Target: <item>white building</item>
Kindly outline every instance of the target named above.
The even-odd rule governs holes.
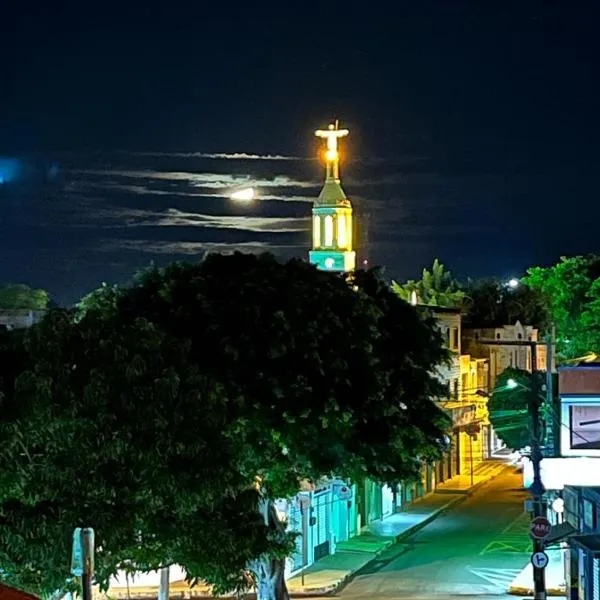
[[[9,329],[7,330],[27,328],[40,321],[44,314],[44,311],[36,311],[28,310],[14,309],[12,310],[0,310],[0,328]]]
[[[518,321],[512,325],[505,325],[493,328],[484,328],[464,329],[462,333],[464,352],[476,358],[485,358],[489,360],[490,390],[494,387],[497,378],[506,368],[516,368],[532,372],[532,361],[531,348],[527,346],[517,346],[487,345],[481,341],[528,341],[539,342],[539,333],[537,329],[528,325],[523,325]],[[544,344],[536,345],[537,371],[546,371],[546,348]]]

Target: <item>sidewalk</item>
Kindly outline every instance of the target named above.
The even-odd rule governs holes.
[[[471,480],[470,475],[459,475],[438,486],[438,489],[410,505],[403,511],[371,524],[366,532],[347,541],[339,543],[335,554],[324,557],[304,570],[304,577],[300,574],[294,576],[287,581],[289,593],[294,596],[313,596],[331,594],[337,591],[365,566],[375,561],[382,552],[396,542],[411,535],[424,527],[438,516],[463,501],[483,484],[501,473],[507,466],[505,462],[495,461],[485,461],[474,470],[474,486],[470,485]]]
[[[547,593],[548,596],[560,596],[564,597],[566,594],[566,588],[564,568],[561,549],[546,549],[545,551],[549,558],[549,562],[545,570],[545,578]],[[531,563],[528,563],[518,576],[514,579],[509,588],[508,593],[512,595],[516,595],[524,597],[533,596],[533,567]]]

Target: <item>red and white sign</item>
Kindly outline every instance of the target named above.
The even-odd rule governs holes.
[[[543,540],[549,536],[552,528],[551,524],[547,518],[539,516],[532,520],[530,527],[530,534],[532,538],[539,540]]]

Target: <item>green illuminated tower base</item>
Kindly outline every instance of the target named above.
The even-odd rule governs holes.
[[[326,250],[313,250],[309,252],[309,259],[310,263],[316,265],[318,269],[323,270],[337,272],[350,272],[355,270],[356,266],[356,253],[353,251],[346,251],[346,252]]]

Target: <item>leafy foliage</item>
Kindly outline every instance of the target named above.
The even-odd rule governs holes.
[[[434,261],[431,272],[425,268],[421,280],[410,280],[403,284],[392,282],[392,290],[406,302],[411,302],[415,293],[419,303],[434,306],[452,307],[457,308],[462,306],[465,295],[458,283],[452,276],[450,272],[445,270],[444,265],[436,258]]]
[[[26,285],[22,284],[11,284],[0,287],[0,309],[5,310],[23,309],[26,310],[44,310],[48,307],[49,301],[49,296],[47,292],[41,289],[33,289]]]
[[[499,438],[510,448],[518,450],[530,444],[529,411],[528,412],[531,392],[532,374],[524,370],[512,368],[507,368],[497,378],[495,386],[488,403],[490,421]],[[516,382],[516,387],[509,386],[509,380]]]
[[[463,322],[464,327],[493,327],[520,322],[524,325],[530,325],[541,330],[545,329],[547,325],[546,302],[540,291],[522,282],[514,289],[497,279],[488,279],[470,280],[465,286],[467,312]]]
[[[199,265],[173,264],[164,269],[150,268],[125,289],[104,288],[88,297],[80,312],[53,311],[27,334],[27,349],[32,367],[18,377],[15,392],[4,406],[0,432],[0,561],[11,583],[35,592],[59,589],[68,571],[72,528],[79,525],[94,526],[98,538],[97,577],[102,584],[119,568],[150,570],[169,563],[183,564],[191,578],[202,578],[222,589],[240,589],[246,567],[262,556],[278,559],[290,551],[292,539],[260,514],[266,498],[295,496],[301,481],[332,475],[359,480],[367,476],[385,483],[418,476],[422,462],[441,456],[449,420],[430,400],[446,392],[431,374],[447,354],[435,325],[394,295],[375,272],[357,273],[353,290],[343,278],[319,271],[299,260],[280,265],[273,257],[236,254],[232,256],[211,255]]]
[[[529,287],[539,292],[543,298],[551,320],[556,326],[557,335],[556,344],[558,354],[563,360],[580,357],[590,352],[600,351],[600,266],[600,256],[596,255],[587,256],[563,257],[557,264],[550,267],[536,267],[529,270],[525,281]]]

